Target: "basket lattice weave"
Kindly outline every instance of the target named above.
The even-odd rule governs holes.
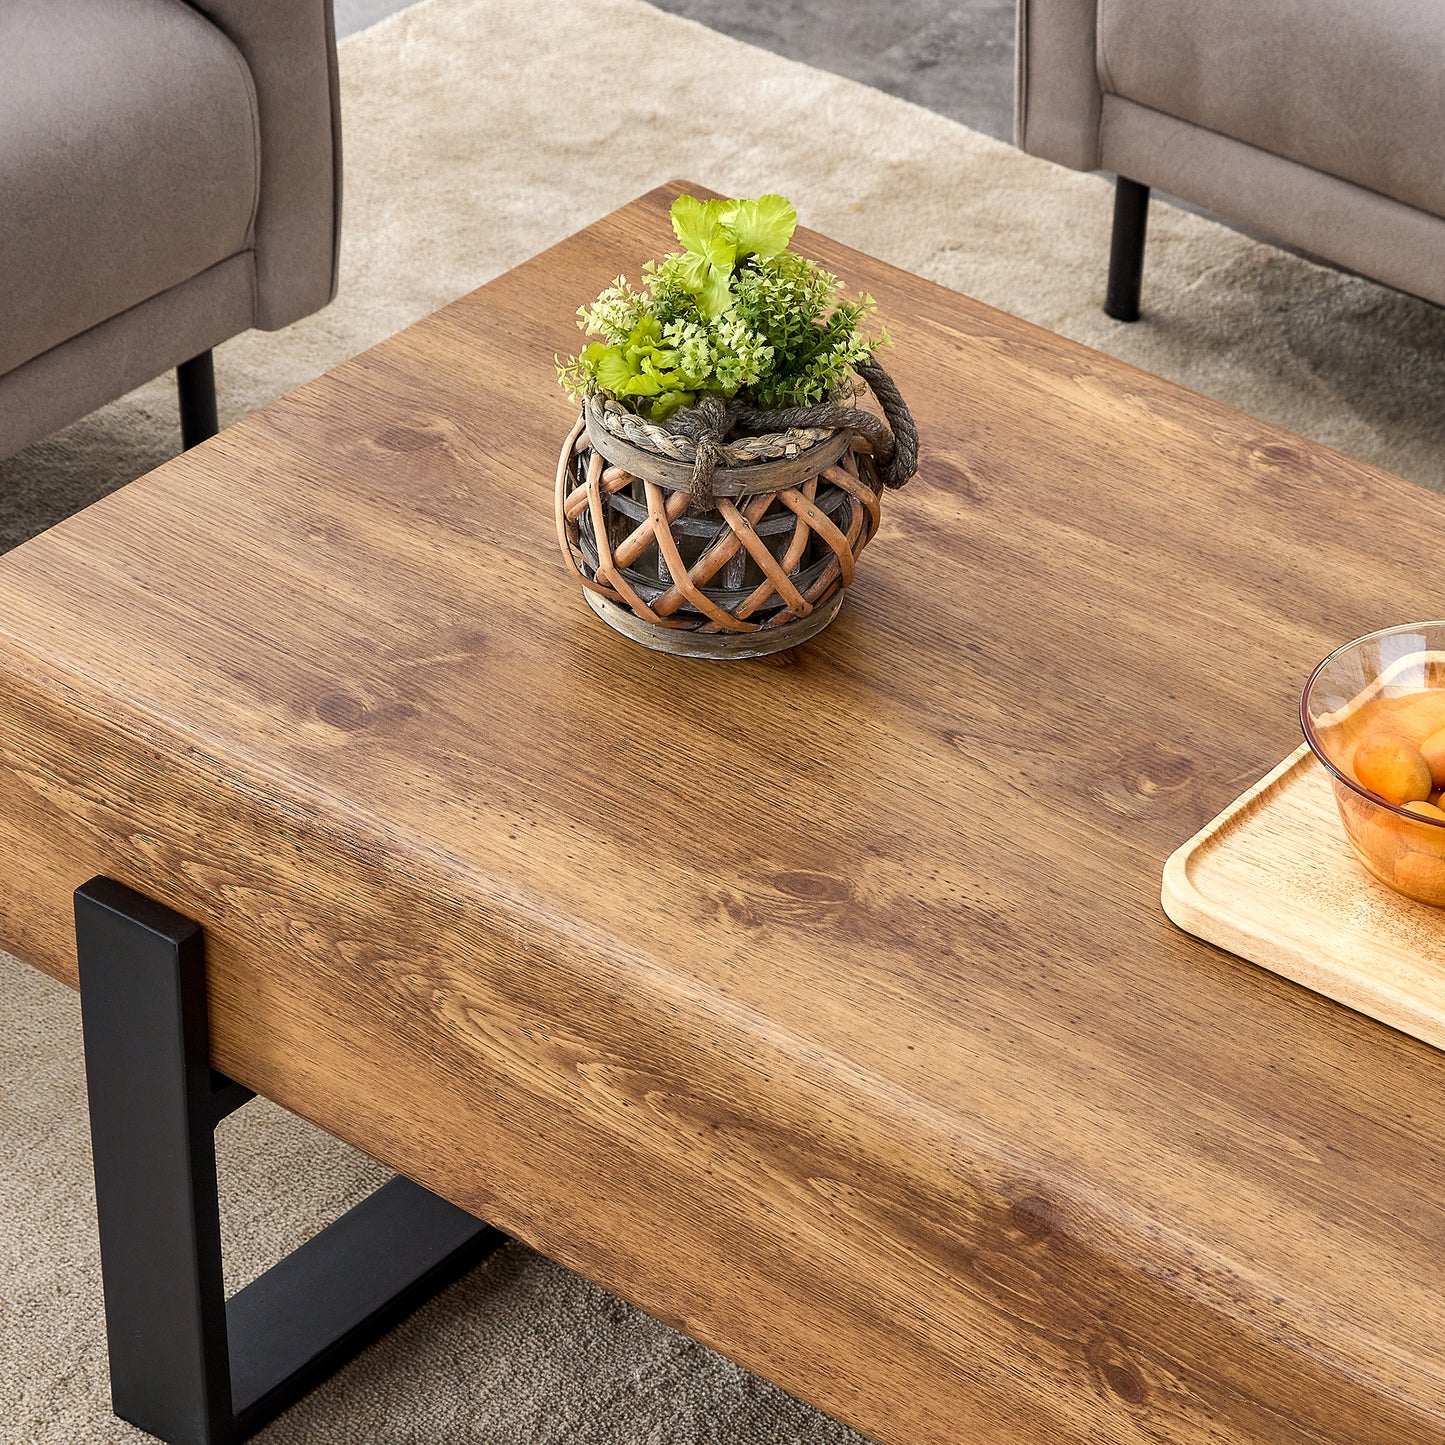
[[[556,523],[563,556],[584,588],[652,628],[716,638],[724,634],[779,632],[814,616],[853,582],[857,558],[879,529],[882,488],[912,475],[917,436],[899,398],[891,431],[874,414],[827,407],[755,415],[799,424],[725,439],[734,417],[712,418],[711,427],[662,428],[593,396],[563,445],[556,477]],[[904,467],[894,455],[896,437],[910,449]],[[667,650],[688,650],[679,636]]]
[[[716,496],[713,510],[699,514],[691,508],[692,494],[632,474],[593,448],[580,419],[565,447],[559,472],[559,517],[564,550],[582,584],[654,625],[705,631],[751,631],[805,617],[836,588],[852,583],[856,558],[879,528],[881,484],[869,456],[851,449],[840,460],[800,484],[735,499]]]

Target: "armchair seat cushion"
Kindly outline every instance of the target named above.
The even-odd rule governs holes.
[[[0,374],[249,248],[259,189],[259,143],[255,92],[247,65],[229,38],[183,0],[3,0],[0,12]]]
[[[1105,91],[1383,194],[1437,216],[1445,216],[1445,6],[1440,0],[1100,0],[1097,38],[1100,78]]]

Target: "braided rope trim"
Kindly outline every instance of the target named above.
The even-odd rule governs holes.
[[[696,459],[696,442],[691,438],[672,432],[629,411],[609,398],[588,398],[588,406],[604,428],[611,434],[673,460],[690,463]],[[751,462],[795,458],[811,447],[833,435],[836,428],[791,428],[779,432],[736,438],[721,445],[724,465],[746,464]]]
[[[897,385],[872,356],[853,367],[879,404],[884,416],[836,402],[800,407],[764,410],[712,395],[674,413],[665,426],[652,426],[611,399],[588,398],[588,415],[597,417],[600,429],[651,453],[693,465],[691,491],[699,506],[711,509],[714,499],[713,482],[718,469],[730,461],[752,462],[796,457],[807,448],[787,451],[794,437],[800,441],[812,433],[806,444],[814,447],[825,435],[856,434],[871,446],[883,484],[893,489],[904,485],[917,471],[919,441],[917,428]],[[743,433],[731,442],[724,440],[735,428]],[[781,458],[769,447],[784,446]],[[762,446],[761,454],[749,449]]]

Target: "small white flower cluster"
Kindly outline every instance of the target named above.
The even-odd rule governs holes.
[[[611,286],[601,292],[592,306],[580,306],[577,311],[579,329],[590,334],[603,336],[614,345],[622,343],[650,310],[651,296],[644,292],[640,293],[631,288],[625,276],[618,276]]]
[[[761,335],[735,316],[725,315],[709,322],[678,320],[670,322],[663,328],[668,341],[676,349],[679,369],[690,377],[711,378],[718,389],[729,395],[759,379],[765,372],[773,357],[773,349]]]

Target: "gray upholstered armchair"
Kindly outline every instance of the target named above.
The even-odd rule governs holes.
[[[326,304],[334,293],[339,222],[340,165],[335,40],[329,0],[0,0],[0,458],[171,368],[178,367],[185,445],[216,430],[210,347],[250,327],[276,329]]]
[[[1016,135],[1022,149],[1077,169],[1113,171],[1118,180],[1107,311],[1123,321],[1137,318],[1149,187],[1156,187],[1340,266],[1445,305],[1445,4],[1440,0],[1313,0],[1285,5],[1259,0],[1020,0]]]

